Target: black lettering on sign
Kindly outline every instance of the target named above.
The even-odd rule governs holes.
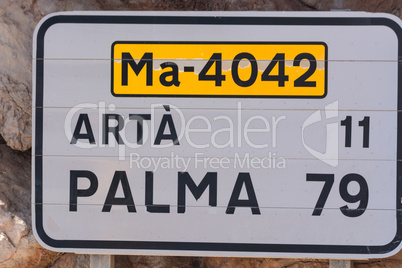
[[[342,199],[346,202],[351,203],[355,203],[359,202],[358,208],[353,209],[346,205],[339,208],[342,214],[348,217],[357,217],[362,215],[366,210],[368,205],[369,197],[369,191],[367,182],[365,178],[359,174],[351,173],[344,176],[341,180],[339,186],[339,192]],[[306,181],[323,181],[324,185],[313,212],[312,216],[320,216],[323,210],[325,204],[330,193],[332,186],[334,182],[334,174],[306,174]],[[351,182],[356,182],[359,186],[359,190],[356,194],[350,193],[348,187]]]
[[[74,131],[70,144],[76,144],[78,139],[88,139],[89,143],[91,144],[95,144],[95,140],[91,126],[89,119],[88,114],[80,114],[75,128]],[[80,133],[83,124],[85,125],[86,133]]]
[[[134,202],[129,184],[127,176],[125,171],[115,171],[105,202],[103,207],[102,212],[110,212],[112,205],[126,205],[129,212],[136,212],[136,210]],[[123,190],[124,196],[120,198],[116,197],[116,193],[120,182]]]
[[[146,171],[145,177],[146,181],[145,188],[145,204],[148,212],[155,213],[169,213],[170,211],[170,206],[168,205],[153,204],[153,195],[154,189],[153,184],[154,186],[153,177],[153,172],[151,171]]]
[[[352,129],[351,125],[352,123],[352,118],[351,116],[347,116],[344,120],[341,121],[341,126],[345,126],[345,147],[351,147],[351,143]]]
[[[215,81],[215,86],[220,86],[222,85],[222,81],[225,81],[225,75],[222,75],[222,54],[220,53],[214,53],[200,72],[198,77],[199,81]],[[208,74],[211,68],[214,63],[215,63],[215,74]]]
[[[141,59],[138,64],[135,61],[132,57],[130,53],[124,52],[122,54],[122,86],[127,86],[128,84],[128,66],[129,64],[131,68],[137,76],[138,76],[141,71],[145,65],[147,65],[146,70],[146,85],[148,86],[152,86],[153,76],[153,53],[144,53],[143,57]]]
[[[304,59],[308,60],[310,65],[309,66],[308,70],[297,79],[294,82],[294,86],[297,87],[316,87],[316,81],[306,81],[309,77],[313,75],[316,70],[317,66],[317,62],[315,58],[312,54],[308,53],[301,53],[295,57],[293,64],[293,66],[299,66],[301,65],[301,61]]]
[[[91,196],[97,191],[98,187],[98,180],[95,174],[89,171],[85,170],[71,170],[70,173],[70,196],[69,211],[77,211],[77,198],[80,197],[86,197]],[[78,178],[86,178],[90,181],[90,186],[86,189],[78,189]]]
[[[261,76],[261,81],[277,81],[278,83],[278,87],[284,87],[286,81],[289,81],[289,76],[285,74],[285,54],[283,53],[279,53],[274,56],[274,57],[265,70]],[[276,65],[278,65],[278,73],[279,74],[275,75],[270,74],[273,70]]]
[[[143,120],[151,120],[151,114],[129,114],[129,119],[132,120],[137,120],[137,144],[143,144]]]
[[[208,186],[209,188],[209,206],[217,206],[217,172],[208,172],[201,181],[198,186],[194,182],[188,172],[178,172],[178,204],[177,213],[185,213],[186,207],[186,185],[197,201],[205,191]]]
[[[370,118],[369,116],[365,116],[362,120],[357,123],[359,123],[358,125],[362,127],[363,127],[363,148],[369,148],[370,124]],[[352,129],[352,116],[346,116],[346,118],[345,119],[341,121],[341,126],[345,126],[345,147],[351,147]]]
[[[226,212],[226,214],[234,214],[235,208],[238,207],[250,207],[252,211],[252,214],[260,215],[261,214],[255,193],[250,174],[248,173],[239,173],[238,177],[235,184]],[[248,199],[242,200],[239,199],[243,185],[243,183],[247,191]]]
[[[124,127],[124,120],[122,116],[118,114],[104,114],[103,117],[103,138],[102,140],[103,144],[109,144],[109,133],[112,133],[119,145],[120,144],[124,144],[122,139],[119,133]],[[112,119],[117,121],[117,125],[114,127],[110,127],[108,122]]]
[[[324,185],[320,194],[317,202],[313,211],[312,216],[319,216],[321,215],[326,202],[333,185],[334,181],[334,174],[306,174],[306,181],[324,182]]]
[[[254,84],[258,74],[258,69],[257,62],[254,56],[249,53],[238,53],[240,54],[236,55],[232,63],[232,69],[231,67],[233,81],[238,85],[242,87],[248,87]],[[238,73],[239,66],[240,62],[242,59],[246,59],[250,62],[251,66],[251,72],[250,76],[248,80],[241,80]]]
[[[343,200],[349,203],[354,203],[359,202],[357,209],[352,209],[347,205],[340,207],[341,212],[348,217],[357,217],[362,215],[365,211],[368,205],[369,194],[367,181],[360,174],[351,173],[344,176],[341,181],[339,187],[339,191],[341,196]],[[348,190],[348,185],[352,182],[356,182],[359,186],[359,192],[355,194],[351,194]]]
[[[370,121],[370,117],[366,116],[365,116],[363,120],[359,121],[359,126],[363,127],[363,148],[369,148],[369,139]]]
[[[170,86],[175,85],[177,88],[180,84],[179,79],[179,69],[177,65],[173,62],[165,62],[160,65],[162,69],[164,69],[170,67],[172,71],[168,71],[161,74],[159,80],[160,78],[160,82],[162,85],[170,87]],[[170,79],[166,79],[169,77],[171,77]]]
[[[164,114],[161,121],[156,137],[154,143],[156,145],[160,145],[161,141],[164,140],[172,140],[174,145],[179,145],[178,137],[172,117],[172,115],[168,114]],[[170,109],[169,105],[164,105],[164,109],[169,112],[171,110]],[[168,134],[164,134],[165,129],[167,124],[170,133]]]

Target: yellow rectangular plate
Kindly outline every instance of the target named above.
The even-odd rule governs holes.
[[[112,44],[111,91],[114,96],[169,97],[227,97],[270,98],[324,98],[327,93],[327,44],[319,42],[221,42],[116,42]]]

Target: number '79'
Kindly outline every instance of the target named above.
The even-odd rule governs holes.
[[[365,211],[367,207],[369,198],[369,194],[367,182],[363,176],[353,173],[351,173],[344,176],[341,180],[339,186],[339,193],[342,199],[346,202],[350,203],[354,203],[359,202],[358,208],[353,209],[349,208],[348,205],[343,206],[339,208],[344,215],[348,217],[357,217],[362,215]],[[320,181],[324,182],[323,188],[313,211],[312,216],[320,216],[331,190],[334,183],[334,174],[306,174],[306,181]],[[359,191],[355,194],[350,193],[348,189],[348,185],[352,182],[356,182],[359,186]]]

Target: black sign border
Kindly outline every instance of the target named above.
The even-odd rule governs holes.
[[[36,95],[34,109],[35,123],[34,128],[35,138],[34,155],[35,161],[33,173],[34,192],[33,209],[35,230],[41,241],[54,250],[61,249],[72,252],[76,249],[85,250],[83,249],[116,250],[141,250],[199,251],[194,255],[203,255],[198,252],[259,252],[263,256],[272,253],[329,254],[350,254],[375,256],[381,254],[387,254],[398,247],[402,239],[402,205],[400,201],[402,196],[402,162],[398,159],[402,159],[402,100],[401,96],[402,88],[401,84],[402,72],[402,28],[394,21],[384,17],[264,17],[250,17],[188,16],[159,16],[95,15],[64,15],[60,14],[51,17],[44,21],[38,30],[36,36]],[[203,25],[309,25],[332,26],[371,26],[375,25],[388,27],[394,31],[398,39],[398,95],[397,158],[396,199],[396,211],[397,230],[394,239],[385,245],[372,246],[352,245],[317,245],[277,244],[227,243],[172,242],[160,241],[156,242],[146,241],[61,240],[57,240],[48,236],[44,229],[43,222],[43,184],[42,180],[43,172],[42,168],[43,148],[43,83],[44,71],[43,66],[44,48],[44,40],[46,32],[52,25],[60,23],[90,24],[170,24]]]

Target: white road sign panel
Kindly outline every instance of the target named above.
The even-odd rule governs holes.
[[[306,13],[240,12],[68,12],[53,14],[43,19],[36,28],[34,39],[33,80],[33,224],[36,237],[44,247],[56,251],[86,253],[289,257],[372,258],[389,256],[398,252],[401,239],[401,163],[402,150],[400,136],[402,31],[400,20],[390,15],[355,12]]]

